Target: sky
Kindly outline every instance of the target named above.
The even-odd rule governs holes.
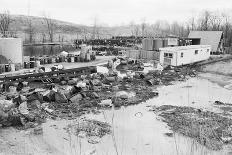
[[[0,12],[3,12],[5,10],[9,10],[10,14],[15,14],[37,16],[42,16],[46,14],[53,18],[78,24],[87,25],[92,26],[96,20],[98,24],[109,26],[116,26],[129,24],[133,21],[135,23],[140,23],[144,21],[148,23],[153,23],[157,20],[166,20],[170,22],[176,21],[183,22],[194,16],[196,16],[204,10],[217,11],[225,10],[228,12],[232,12],[232,0],[0,0]]]

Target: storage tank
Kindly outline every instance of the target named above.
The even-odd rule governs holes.
[[[163,47],[163,40],[161,39],[155,39],[153,42],[153,50],[160,50],[158,49]]]
[[[153,50],[153,39],[149,38],[144,38],[142,41],[142,46],[143,50]]]
[[[165,39],[163,41],[163,47],[168,47],[168,41],[169,40]]]

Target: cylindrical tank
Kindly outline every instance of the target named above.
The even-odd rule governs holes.
[[[163,41],[163,47],[168,47],[168,41],[169,40],[165,39]]]
[[[160,50],[158,49],[163,47],[163,40],[161,39],[155,39],[153,42],[153,50]]]

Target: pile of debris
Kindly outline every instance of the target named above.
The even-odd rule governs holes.
[[[83,119],[81,119],[73,125],[68,125],[68,128],[67,126],[66,131],[70,133],[74,133],[76,135],[81,138],[87,138],[89,143],[95,144],[99,142],[100,138],[101,138],[107,134],[110,134],[111,132],[111,127],[108,123],[102,122],[95,120]]]
[[[169,67],[162,71],[158,70],[151,71],[146,74],[144,72],[138,71],[126,74],[123,78],[119,76],[117,72],[111,71],[107,74],[99,73],[95,73],[87,75],[82,75],[77,78],[69,78],[63,77],[56,82],[58,83],[46,84],[41,88],[39,90],[38,87],[32,88],[27,85],[29,84],[24,82],[14,83],[4,83],[2,96],[3,100],[0,103],[0,124],[3,126],[14,126],[19,124],[25,127],[29,122],[38,123],[44,122],[45,118],[48,117],[55,119],[57,117],[69,119],[73,119],[84,114],[91,112],[96,112],[100,109],[115,107],[127,106],[141,103],[153,97],[158,96],[158,92],[154,91],[155,87],[162,84],[169,85],[173,81],[179,81],[183,80],[188,76],[196,76],[196,71],[188,67],[183,67],[178,69]]]
[[[137,60],[124,59],[122,58],[121,57],[120,64],[116,66],[116,69],[119,70],[128,70],[139,71],[143,71],[144,69],[144,65],[141,61]]]
[[[46,113],[42,107],[41,106],[31,107],[33,106],[32,104],[34,103],[29,103],[28,105],[27,99],[26,97],[22,95],[19,95],[8,99],[4,98],[0,101],[0,126],[5,127],[12,126],[16,126],[20,129],[26,129],[34,127],[36,127],[42,123],[45,122],[46,117],[47,117]]]
[[[184,135],[193,138],[201,144],[212,150],[218,150],[222,149],[224,144],[231,144],[232,142],[232,119],[229,118],[216,113],[200,109],[198,109],[190,107],[181,107],[168,105],[164,105],[162,106],[153,108],[153,111],[163,118],[163,121],[167,123],[168,125],[173,131]]]

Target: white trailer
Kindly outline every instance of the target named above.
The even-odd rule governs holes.
[[[205,60],[209,59],[211,50],[211,46],[209,45],[192,45],[188,46],[180,46],[172,47],[160,48],[160,63],[164,65],[178,66],[183,65],[189,64]]]

